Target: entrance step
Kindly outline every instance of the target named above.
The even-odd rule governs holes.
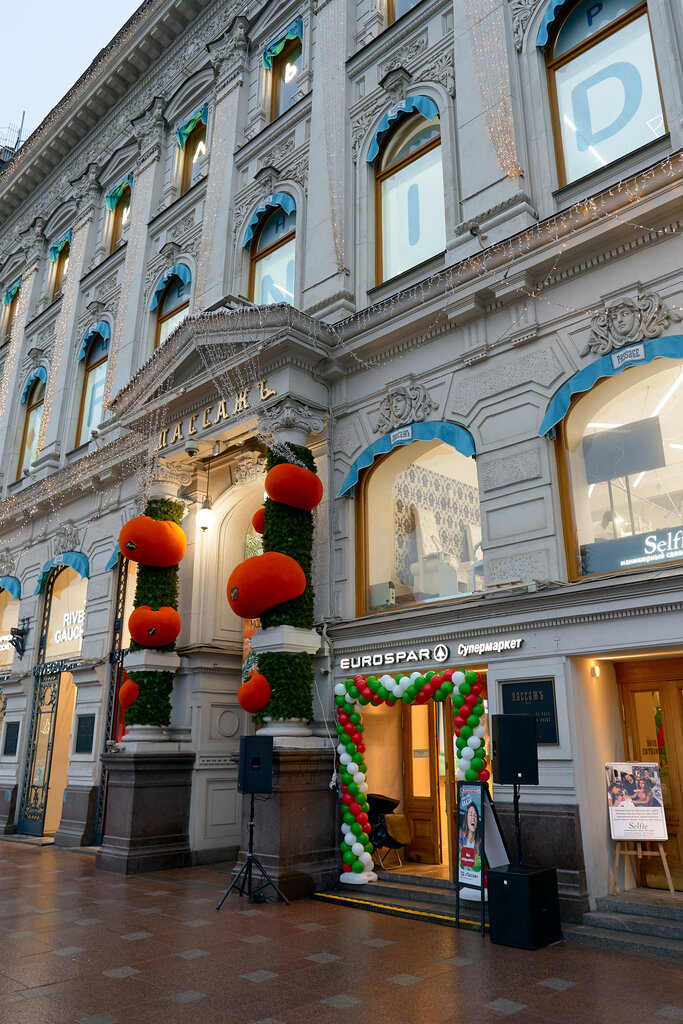
[[[594,911],[583,915],[582,924],[564,924],[564,937],[590,945],[626,950],[683,964],[683,895],[672,896],[668,893],[644,889],[634,889],[614,896],[599,898]]]

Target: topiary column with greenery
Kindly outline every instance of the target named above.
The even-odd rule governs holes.
[[[296,560],[306,575],[306,588],[300,597],[280,603],[261,615],[261,624],[264,629],[282,625],[288,625],[309,630],[313,628],[314,592],[311,579],[313,535],[313,514],[267,498],[265,502],[265,512],[263,542],[264,551],[280,552]],[[312,692],[313,674],[312,655],[305,653],[263,652],[258,657],[259,671],[266,677],[271,689],[271,698],[263,713],[273,719],[299,718],[308,722],[313,719]],[[282,463],[295,462],[317,474],[317,470],[312,452],[305,447],[287,443],[292,455],[291,459],[269,450],[267,457],[267,471]]]
[[[172,690],[174,673],[170,671],[136,671],[127,674],[139,687],[139,696],[125,712],[125,725],[149,725],[165,727],[170,724],[171,706],[170,697]],[[147,605],[154,609],[164,606],[178,608],[178,565],[167,567],[155,567],[139,563],[134,608]],[[181,525],[184,507],[181,503],[166,499],[150,499],[143,514],[157,520],[169,520]],[[175,641],[166,645],[153,648],[155,652],[175,650]],[[131,639],[129,650],[136,651],[146,649]]]

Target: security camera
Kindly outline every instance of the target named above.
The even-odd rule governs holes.
[[[199,443],[192,439],[188,439],[184,447],[184,451],[191,457],[193,457],[197,455],[199,451]]]

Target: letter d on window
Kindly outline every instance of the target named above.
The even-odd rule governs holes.
[[[572,90],[571,97],[574,124],[576,128],[576,139],[577,149],[581,152],[613,136],[623,129],[634,116],[640,105],[643,91],[640,73],[633,64],[626,62],[615,62],[602,69],[580,83]],[[624,92],[621,110],[611,123],[595,132],[592,129],[591,105],[589,91],[615,78],[622,85]],[[611,108],[617,98],[614,94],[614,84],[598,90],[594,95],[593,108],[596,112]]]

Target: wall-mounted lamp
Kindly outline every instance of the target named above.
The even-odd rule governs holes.
[[[19,627],[12,627],[10,630],[10,637],[9,642],[14,647],[18,654],[21,660],[25,652],[25,640],[29,630],[29,618],[23,618]]]
[[[213,510],[209,495],[210,487],[209,488],[210,476],[210,460],[207,460],[207,476],[206,495],[202,504],[196,515],[196,520],[197,524],[203,532],[214,525],[216,520],[216,516]]]
[[[595,664],[591,666],[590,673],[592,677],[596,678],[600,678],[600,669],[599,665]]]

